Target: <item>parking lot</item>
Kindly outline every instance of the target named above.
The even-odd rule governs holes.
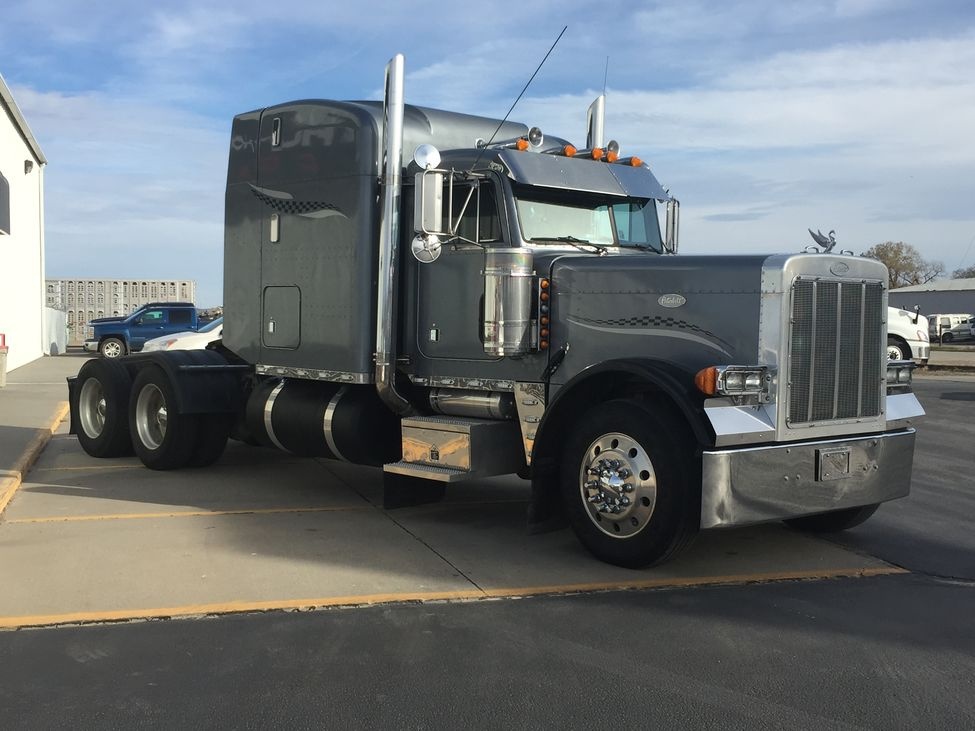
[[[380,470],[330,461],[293,458],[280,452],[231,442],[221,461],[208,469],[156,472],[145,469],[135,457],[99,460],[87,456],[63,423],[7,507],[0,530],[0,550],[7,559],[0,566],[0,628],[256,610],[306,608],[420,600],[473,599],[628,588],[647,588],[900,573],[916,559],[897,553],[912,531],[900,535],[889,550],[874,551],[862,538],[925,501],[929,462],[949,483],[956,473],[942,474],[958,453],[932,458],[930,437],[941,429],[935,395],[944,379],[921,380],[919,390],[933,416],[922,431],[913,498],[886,507],[861,529],[834,541],[797,532],[779,524],[705,533],[676,562],[637,573],[600,563],[583,550],[568,529],[541,535],[526,534],[527,483],[512,476],[453,486],[443,503],[395,510],[382,509]],[[925,516],[940,509],[925,505]]]
[[[502,477],[452,487],[443,503],[393,510],[381,508],[379,470],[308,459],[233,443],[213,468],[167,472],[148,471],[134,458],[92,460],[61,425],[17,489],[0,521],[0,627],[0,650],[12,660],[0,674],[0,704],[14,715],[57,725],[57,708],[37,716],[41,695],[56,692],[75,718],[197,722],[222,692],[242,700],[220,723],[313,721],[326,712],[333,723],[381,723],[392,716],[412,725],[437,725],[445,719],[518,718],[529,725],[611,718],[623,723],[778,724],[965,727],[975,723],[975,642],[970,617],[975,608],[975,492],[971,488],[975,376],[929,374],[917,378],[916,389],[929,417],[920,425],[911,497],[883,506],[868,523],[833,539],[804,535],[779,524],[703,534],[678,561],[645,571],[626,571],[594,561],[568,530],[533,536],[525,533],[526,482]],[[584,699],[616,693],[623,683],[640,691],[607,710]],[[306,715],[292,716],[281,703],[295,692]],[[115,622],[180,617],[184,622]],[[527,602],[496,601],[516,597],[537,597]],[[293,612],[344,607],[347,611]]]

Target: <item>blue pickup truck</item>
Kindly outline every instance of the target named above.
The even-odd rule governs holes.
[[[147,340],[178,332],[197,330],[199,326],[198,314],[195,305],[185,302],[153,302],[142,306],[126,317],[111,317],[92,319],[89,324],[93,329],[93,336],[84,342],[85,351],[98,352],[106,358],[116,358],[131,352],[139,352]]]

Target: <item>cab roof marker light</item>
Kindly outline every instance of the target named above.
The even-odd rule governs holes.
[[[639,167],[645,164],[640,158],[635,156],[623,158],[617,160],[617,163],[634,167]]]

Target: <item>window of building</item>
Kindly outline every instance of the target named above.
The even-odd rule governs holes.
[[[0,235],[10,234],[11,225],[10,216],[10,197],[9,184],[6,178],[0,172]]]

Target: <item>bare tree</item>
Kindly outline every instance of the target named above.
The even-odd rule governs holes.
[[[888,241],[874,246],[864,252],[864,256],[877,259],[886,265],[889,271],[889,287],[892,289],[909,286],[924,284],[933,280],[945,273],[944,265],[939,261],[926,261],[914,246],[903,242],[892,242]]]
[[[952,279],[975,278],[975,265],[969,267],[960,269],[956,269],[952,274]]]

